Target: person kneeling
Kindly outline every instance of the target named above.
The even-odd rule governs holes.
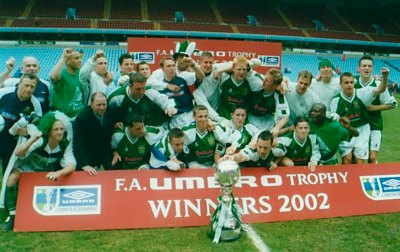
[[[286,147],[287,151],[284,158],[280,161],[280,165],[287,166],[308,166],[311,172],[315,171],[321,156],[315,134],[310,134],[310,128],[309,121],[307,117],[300,116],[295,119],[294,126],[294,131],[290,132],[285,135],[278,138],[278,142],[282,143]]]
[[[67,117],[53,112],[49,112],[40,119],[38,127],[39,131],[31,133],[30,138],[24,143],[16,147],[15,153],[18,158],[7,180],[6,189],[6,207],[9,212],[9,216],[3,226],[3,231],[9,231],[13,229],[16,210],[16,203],[19,180],[22,172],[48,172],[45,177],[52,181],[56,181],[61,177],[65,176],[73,172],[76,166],[76,162],[72,148],[72,143],[66,139],[65,129],[69,123]]]
[[[255,144],[255,148],[250,146],[251,144],[248,145],[238,153],[231,155],[226,155],[220,159],[220,162],[228,159],[233,160],[240,164],[243,167],[264,167],[271,171],[272,170],[276,169],[279,162],[286,152],[283,145],[278,144],[277,146],[273,148],[273,136],[270,132],[266,131],[262,131],[258,136],[257,140]]]
[[[188,167],[187,165],[189,152],[189,148],[184,144],[184,133],[181,129],[177,128],[172,128],[167,135],[152,147],[151,152],[150,164],[152,168],[165,169],[172,171],[179,171],[183,169]]]

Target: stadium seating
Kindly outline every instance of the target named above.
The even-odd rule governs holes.
[[[386,42],[396,42],[400,43],[400,36],[390,35],[370,35],[370,37],[372,37],[375,41]]]
[[[377,24],[383,27],[385,26],[390,27],[391,22],[385,18],[385,13],[382,13],[379,9],[377,10],[372,8],[368,9],[364,8],[362,9],[355,7],[342,7],[337,9],[342,17],[346,19],[349,24],[357,31],[371,33],[376,33],[372,25]]]
[[[314,13],[318,13],[320,11],[318,7],[311,7],[307,5],[294,5],[296,6],[285,4],[280,4],[280,7],[283,12],[293,25],[294,27],[311,29],[315,28],[315,26],[312,21],[315,17]]]
[[[221,14],[224,23],[239,24],[247,24],[248,20],[247,22],[246,16],[248,15],[252,15],[254,16],[252,12],[252,7],[255,2],[256,1],[247,1],[245,5],[242,1],[221,0],[217,2],[218,4],[218,8]]]
[[[361,34],[354,33],[350,32],[340,31],[321,31],[311,30],[313,31],[308,31],[308,32],[312,37],[340,39],[359,40],[367,40],[367,38],[365,35]]]
[[[149,0],[147,6],[148,4],[149,18],[151,20],[160,20],[173,21],[174,19],[174,12],[180,10],[179,5],[175,0],[173,1],[169,1]]]
[[[110,16],[113,19],[121,19],[140,20],[142,19],[141,8],[140,0],[121,0],[117,1],[112,1],[111,7]]]
[[[17,5],[15,0],[1,0],[0,3],[0,16],[5,17],[5,16],[10,17],[18,17],[22,16],[24,10],[29,0],[19,0]]]
[[[77,14],[76,12],[78,18],[103,18],[104,10],[104,0],[92,0],[88,1],[75,1],[75,6],[77,10]]]
[[[258,27],[251,26],[247,26],[239,25],[237,26],[238,30],[242,33],[259,34],[275,35],[290,36],[297,36],[301,37],[305,35],[298,29],[292,29],[276,27],[266,27],[256,26]]]
[[[200,22],[217,23],[217,20],[211,8],[211,7],[207,1],[199,0],[193,0],[189,1],[183,1],[182,8],[181,8],[185,15],[185,18],[187,22]]]
[[[3,26],[5,24],[6,20],[5,18],[0,18],[0,26]]]
[[[112,20],[114,21],[99,21],[98,24],[98,28],[117,29],[130,29],[149,30],[153,30],[154,28],[154,24],[151,22],[145,22],[125,21],[116,21]]]
[[[64,19],[48,18],[42,18],[38,20],[33,18],[29,18],[31,19],[15,19],[12,25],[12,26],[19,27],[48,27],[69,28],[90,28],[90,20],[68,20]]]
[[[148,0],[147,3],[149,15],[149,19],[153,20],[174,21],[174,13],[177,11],[183,12],[186,21],[191,22],[205,22],[216,23],[216,18],[212,11],[211,7],[207,1],[197,0],[186,1],[174,0],[169,1],[159,0]]]
[[[256,17],[258,22],[260,25],[269,26],[284,27],[288,28],[288,26],[277,11],[275,6],[270,3],[270,1],[262,1],[255,5],[254,7],[251,11],[252,14]]]
[[[312,20],[317,20],[321,22],[324,26],[324,30],[337,31],[350,31],[336,16],[331,10],[327,9],[326,3],[322,3],[321,5],[313,4],[314,5],[304,4],[296,4],[295,6],[286,4],[280,4],[282,10],[292,23],[296,27],[308,29],[315,29],[315,24],[313,24]]]
[[[162,31],[163,30],[172,30],[189,31],[193,31],[214,32],[224,32],[231,33],[233,32],[230,26],[226,25],[209,24],[203,23],[204,24],[183,23],[166,22],[162,22],[160,23]]]
[[[393,9],[382,4],[378,9],[354,7],[349,2],[349,6],[329,4],[324,2],[310,4],[304,3],[300,4],[292,1],[273,1],[249,0],[244,3],[230,0],[219,0],[215,1],[195,0],[188,1],[174,0],[167,1],[163,0],[87,0],[83,1],[27,0],[18,1],[18,5],[13,0],[1,0],[0,5],[0,26],[27,27],[45,27],[90,28],[92,24],[94,28],[121,29],[133,29],[148,30],[157,29],[170,30],[223,32],[232,33],[237,30],[232,26],[237,26],[240,33],[249,34],[267,34],[306,37],[307,33],[312,37],[369,41],[371,37],[374,41],[389,42],[400,42],[400,18],[397,14],[396,5],[400,8],[400,4],[393,3]],[[68,7],[76,7],[76,20],[66,21],[65,16]],[[185,18],[183,24],[175,24],[174,12],[182,12]],[[257,26],[249,26],[246,16],[254,16],[257,21]],[[324,27],[324,31],[316,31],[313,20],[318,20]],[[373,25],[377,25],[383,29],[383,35],[377,35]],[[110,9],[104,10],[105,3],[110,3]],[[218,24],[218,18],[222,18],[223,24]],[[5,22],[9,18],[14,22]],[[148,22],[158,22],[153,25]]]
[[[66,11],[68,7],[68,1],[64,1],[44,0],[36,0],[36,1],[30,13],[30,17],[48,17],[61,18],[65,18],[66,14]]]

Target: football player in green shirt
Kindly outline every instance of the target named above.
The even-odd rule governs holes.
[[[285,147],[279,143],[276,148],[272,146],[273,136],[270,132],[266,131],[262,131],[258,136],[256,141],[255,146],[248,145],[238,153],[231,155],[225,155],[221,160],[231,159],[239,163],[243,167],[264,167],[270,171],[276,169],[281,157],[283,157],[285,153]]]
[[[319,148],[321,154],[321,158],[320,163],[327,165],[334,165],[339,163],[335,154],[339,151],[342,155],[344,146],[349,144],[351,136],[358,136],[358,132],[356,128],[351,127],[348,119],[344,117],[340,118],[340,123],[331,119],[326,117],[326,106],[322,103],[315,103],[312,107],[309,113],[310,121],[310,131],[317,135],[317,140]]]
[[[314,172],[318,163],[320,160],[321,156],[315,134],[309,134],[310,130],[309,121],[307,117],[297,117],[294,123],[294,131],[287,134],[278,138],[278,142],[284,145],[287,151],[285,155],[282,159],[280,163],[285,166],[309,166],[310,171]]]
[[[359,131],[359,136],[351,139],[350,144],[344,154],[343,163],[347,164],[352,162],[353,154],[354,151],[355,163],[362,164],[369,158],[369,149],[370,127],[368,119],[368,112],[366,107],[370,105],[377,96],[385,91],[387,87],[387,81],[389,74],[389,69],[383,66],[381,70],[382,78],[382,83],[377,87],[366,87],[359,89],[355,89],[355,78],[351,73],[347,72],[343,73],[340,77],[340,84],[342,88],[342,92],[333,98],[331,102],[331,112],[337,113],[338,115],[347,117],[350,121],[350,125]]]
[[[200,105],[196,105],[193,110],[193,115],[195,122],[187,126],[183,127],[183,131],[185,135],[185,143],[189,148],[189,168],[210,168],[214,165],[215,161],[215,155],[217,144],[218,143],[225,145],[228,141],[228,135],[223,127],[217,124],[212,132],[209,129],[209,125],[208,110],[206,106]]]
[[[119,129],[113,134],[112,138],[111,147],[113,151],[112,165],[125,169],[149,169],[149,163],[151,151],[151,146],[161,139],[165,133],[165,130],[161,127],[145,126],[143,120],[142,116],[131,111],[126,118],[125,126],[123,129]]]
[[[395,98],[390,94],[388,89],[387,89],[372,101],[371,105],[367,106],[369,123],[371,129],[370,140],[369,163],[377,163],[378,153],[380,147],[382,136],[383,124],[383,120],[381,111],[386,110],[392,109],[397,107],[397,102]],[[373,61],[372,57],[368,55],[365,55],[360,58],[358,69],[361,76],[355,76],[355,88],[376,87],[380,85],[380,81],[375,79],[372,75],[373,71]]]

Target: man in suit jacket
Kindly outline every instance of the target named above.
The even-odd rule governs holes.
[[[107,98],[102,92],[96,92],[91,97],[91,105],[83,110],[77,117],[74,123],[74,136],[73,140],[74,148],[74,152],[77,162],[77,168],[85,171],[92,175],[96,175],[101,165],[103,165],[105,169],[109,169],[111,160],[111,136],[113,132],[113,127],[114,121],[112,118],[113,113],[107,108]]]

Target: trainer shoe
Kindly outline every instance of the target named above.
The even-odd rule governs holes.
[[[5,222],[2,227],[2,230],[7,232],[8,231],[13,231],[14,225],[14,223],[15,215],[11,215],[9,216],[8,216],[6,220],[5,221]]]

